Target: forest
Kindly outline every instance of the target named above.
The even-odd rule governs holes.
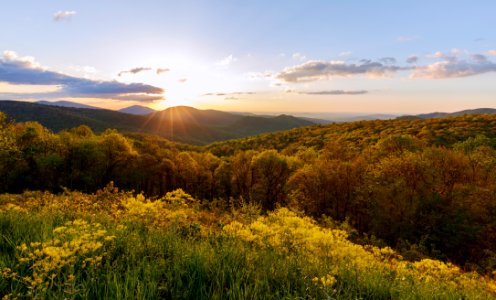
[[[193,203],[210,217],[200,216],[187,226],[187,235],[201,227],[205,218],[219,219],[213,226],[257,244],[256,227],[265,226],[276,227],[287,218],[304,223],[301,227],[319,231],[316,225],[346,233],[345,241],[363,249],[378,249],[392,254],[381,264],[397,255],[404,261],[457,265],[465,272],[493,277],[496,267],[496,115],[465,116],[423,120],[400,120],[368,121],[312,126],[200,146],[177,143],[156,136],[107,130],[97,135],[87,125],[54,133],[35,122],[13,123],[0,112],[0,193],[5,194],[2,203],[9,203],[10,195],[18,195],[15,201],[45,201],[46,196],[51,199],[89,199],[92,205],[106,206],[100,195],[117,187],[124,192],[106,193],[108,199],[135,199],[136,203],[123,202],[112,209],[118,210],[131,205],[145,205],[147,213],[160,203],[171,205],[174,191],[181,191],[184,205]],[[315,279],[325,287],[339,285],[340,289],[318,290],[316,298],[323,297],[323,293],[347,293],[340,280],[345,275],[336,271],[334,275]],[[221,219],[222,212],[245,211],[249,209],[257,210],[256,217],[239,221]],[[99,230],[74,222],[64,227],[73,230]],[[15,202],[19,210],[34,209],[26,204]],[[103,235],[92,235],[100,244],[107,238]],[[156,210],[149,222],[160,222]],[[92,209],[90,205],[82,203],[81,210]],[[47,193],[32,195],[30,191],[43,191]],[[389,291],[385,298],[399,296]],[[374,295],[357,293],[355,297]]]

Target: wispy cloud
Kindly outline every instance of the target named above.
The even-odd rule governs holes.
[[[488,54],[492,56],[496,56],[496,50],[491,50],[487,51]]]
[[[156,74],[159,75],[163,73],[169,72],[171,70],[168,68],[157,68],[156,70]]]
[[[419,59],[418,56],[414,55],[409,56],[406,60],[406,62],[410,64],[417,63]]]
[[[148,67],[137,67],[129,70],[122,71],[118,73],[118,76],[121,76],[125,74],[135,74],[146,71],[150,71],[152,69]]]
[[[315,91],[300,91],[288,90],[287,93],[294,93],[308,95],[358,95],[367,94],[368,92],[369,91],[363,90],[335,90]]]
[[[212,93],[208,93],[201,95],[204,96],[219,96],[217,97],[226,96],[238,96],[247,95],[251,95],[258,94],[255,92],[227,92],[229,93],[223,92],[214,92]]]
[[[410,42],[417,40],[421,37],[415,35],[413,36],[400,36],[396,38],[396,41],[401,43]]]
[[[217,63],[218,65],[226,67],[233,63],[237,61],[237,60],[236,56],[235,58],[232,54],[224,58]]]
[[[341,57],[347,57],[352,55],[352,52],[350,51],[342,51],[344,52],[340,52],[339,55]]]
[[[181,78],[177,80],[179,81],[177,82],[182,83],[186,83],[188,79],[186,78]]]
[[[76,16],[76,11],[59,11],[53,14],[53,20],[57,22],[61,21],[73,19],[72,18],[75,14]]]
[[[443,61],[436,62],[429,65],[416,67],[413,71],[411,75],[412,78],[437,79],[457,78],[477,75],[492,72],[496,72],[496,64],[488,60],[486,56],[479,54],[475,54],[466,59],[460,60],[456,57],[450,56],[447,57],[441,56],[445,58]]]
[[[302,61],[306,60],[306,56],[298,52],[293,54],[292,53],[292,58],[296,60]]]
[[[51,71],[46,68],[44,68],[31,57],[21,57],[12,51],[5,51],[3,56],[0,60],[0,81],[12,84],[47,85],[53,85],[60,86],[60,90],[55,94],[59,96],[76,97],[86,97],[111,99],[120,100],[151,101],[162,99],[164,90],[158,87],[140,83],[132,83],[128,84],[115,81],[101,81],[93,80],[71,76],[57,72]]]
[[[387,65],[396,64],[397,62],[397,60],[393,57],[385,57],[380,59],[379,58],[379,62],[380,62]]]
[[[355,75],[365,75],[375,77],[382,77],[388,74],[403,70],[410,69],[407,67],[402,67],[391,64],[392,60],[389,60],[388,63],[367,60],[363,60],[358,63],[347,63],[343,61],[311,61],[295,66],[284,69],[283,71],[276,75],[276,78],[285,82],[293,83],[314,81],[328,79],[332,77],[345,77]]]

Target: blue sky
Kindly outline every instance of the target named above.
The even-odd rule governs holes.
[[[41,99],[58,100],[63,99],[116,108],[138,103],[158,108],[177,105],[188,105],[234,111],[273,112],[374,112],[399,113],[445,111],[479,107],[496,107],[496,17],[496,1],[224,1],[32,0],[4,3],[0,14],[0,98],[31,101]]]

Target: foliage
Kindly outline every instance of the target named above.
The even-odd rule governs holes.
[[[54,134],[36,122],[12,123],[2,113],[0,122],[0,192],[19,193],[28,190],[62,192],[66,189],[92,193],[112,182],[124,190],[135,193],[125,197],[130,211],[135,211],[134,218],[139,219],[142,210],[147,212],[149,223],[159,227],[172,221],[160,218],[168,212],[170,203],[163,196],[179,188],[199,200],[197,204],[186,202],[191,212],[201,207],[239,209],[247,205],[258,206],[265,212],[284,206],[290,207],[318,220],[332,219],[337,223],[345,222],[358,231],[352,238],[357,243],[371,242],[392,247],[408,257],[439,259],[456,263],[466,269],[486,273],[493,273],[496,259],[496,144],[496,115],[461,116],[441,119],[369,121],[313,126],[213,144],[203,147],[177,144],[161,138],[134,133],[124,135],[112,129],[96,135],[87,125]],[[65,202],[92,201],[95,213],[109,202],[68,193]],[[51,202],[41,205],[39,210],[58,209],[69,215],[66,206]],[[150,203],[136,202],[138,196],[153,199]]]
[[[110,185],[96,194],[85,194],[67,191],[61,195],[28,192],[17,195],[0,195],[0,294],[4,299],[28,297],[33,298],[170,298],[189,299],[302,298],[311,299],[334,298],[413,299],[435,298],[440,299],[487,299],[496,295],[496,282],[491,277],[463,271],[458,266],[431,259],[407,261],[391,248],[354,244],[343,229],[321,227],[312,219],[298,214],[286,208],[280,208],[266,215],[246,218],[245,213],[253,213],[249,208],[223,213],[199,209],[199,202],[181,190],[174,191],[157,200],[148,199],[142,195],[133,196]]]

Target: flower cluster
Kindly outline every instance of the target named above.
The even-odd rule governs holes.
[[[23,270],[29,270],[24,274],[14,272],[9,269],[2,269],[2,277],[9,278],[23,283],[28,289],[30,294],[27,296],[33,296],[37,293],[46,291],[50,286],[55,285],[62,286],[70,283],[74,281],[76,272],[87,269],[96,267],[100,265],[105,254],[104,249],[105,244],[111,242],[116,236],[109,235],[105,229],[99,223],[89,223],[80,219],[68,222],[63,226],[53,229],[53,237],[49,240],[42,242],[32,242],[28,244],[24,243],[17,247],[19,264],[16,269]]]
[[[311,262],[322,267],[328,274],[322,278],[315,277],[312,282],[325,286],[333,286],[339,278],[340,270],[355,270],[358,281],[365,274],[376,273],[395,277],[400,285],[407,277],[409,284],[419,285],[432,284],[436,287],[445,287],[468,290],[472,289],[483,288],[492,293],[496,293],[494,280],[479,275],[475,273],[463,272],[456,266],[436,260],[426,259],[413,263],[406,261],[389,247],[382,248],[371,246],[363,246],[355,244],[348,240],[347,233],[342,230],[321,228],[311,219],[307,217],[300,217],[295,213],[285,208],[281,208],[247,225],[234,221],[224,227],[225,234],[244,240],[258,247],[274,249],[285,255],[293,253],[304,256]]]

